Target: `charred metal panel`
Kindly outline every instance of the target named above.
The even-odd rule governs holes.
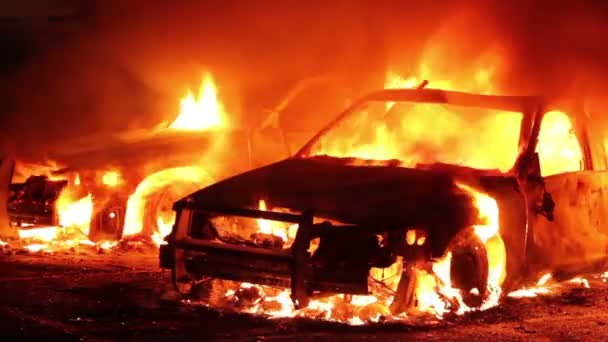
[[[431,221],[433,226],[447,229],[452,226],[461,227],[467,226],[475,222],[478,211],[472,206],[470,198],[455,186],[452,177],[447,173],[386,166],[354,166],[335,158],[291,158],[265,167],[253,170],[210,186],[193,194],[186,199],[176,202],[175,209],[186,207],[203,209],[255,207],[260,198],[267,199],[273,206],[287,208],[298,211],[314,210],[315,216],[329,218],[368,227],[377,227],[378,231],[415,226],[427,226]]]
[[[553,223],[543,215],[535,215],[532,222],[534,246],[534,251],[531,266],[538,269],[548,268],[559,269],[574,272],[578,269],[588,271],[587,267],[604,259],[608,253],[608,171],[587,171],[585,172],[575,172],[556,175],[545,178],[546,191],[550,193],[555,203]]]

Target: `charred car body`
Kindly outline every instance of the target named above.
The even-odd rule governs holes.
[[[429,89],[390,90],[373,93],[357,101],[331,122],[291,158],[232,177],[191,194],[174,204],[177,220],[160,251],[161,267],[172,269],[173,281],[179,290],[187,292],[193,283],[208,277],[290,288],[295,307],[305,307],[312,295],[332,293],[367,294],[370,269],[387,267],[403,259],[403,271],[391,305],[392,312],[402,312],[414,303],[415,269],[451,254],[450,268],[453,286],[461,290],[468,304],[478,306],[489,294],[488,286],[495,275],[489,274],[489,265],[501,261],[505,267],[499,285],[510,288],[548,268],[568,275],[605,263],[608,248],[606,219],[608,215],[606,160],[603,141],[588,123],[589,118],[576,104],[564,103],[558,107],[541,97],[493,96]],[[394,111],[424,113],[430,126],[422,127],[413,121],[404,121],[410,140],[426,139],[431,147],[415,142],[408,147],[400,140],[401,160],[378,161],[335,157],[332,134],[352,121],[358,125],[349,133],[361,135],[361,121],[377,132],[379,128],[369,119],[372,112],[389,121]],[[555,108],[568,111],[580,157],[568,155],[566,159],[574,159],[575,169],[543,171],[544,158],[539,139],[549,116]],[[480,219],[481,208],[475,204],[471,189],[490,196],[497,202],[499,236],[506,252],[506,260],[494,260],[488,246],[473,228],[487,223]],[[450,107],[449,114],[472,110],[475,116],[464,114],[461,127],[473,127],[473,132],[460,132],[458,126],[454,134],[472,133],[473,144],[464,145],[453,136],[442,146],[431,144],[446,116],[429,109]],[[256,243],[255,229],[246,228],[259,219],[290,224],[295,233],[290,243],[274,245]],[[503,146],[512,143],[510,158],[487,162],[497,152],[486,145],[491,142]],[[481,132],[474,118],[482,118],[493,124],[494,131]],[[446,156],[441,147],[470,152],[466,155]],[[278,210],[257,210],[260,199],[265,199]],[[479,150],[487,151],[482,158],[475,158]],[[345,135],[340,133],[335,140],[344,141]]]
[[[317,89],[333,82],[333,78],[321,76],[303,80],[290,89],[275,107],[267,113],[265,120],[258,125],[243,127],[225,127],[200,130],[185,130],[166,127],[99,134],[61,142],[55,145],[48,144],[36,153],[32,152],[26,161],[34,165],[41,161],[51,161],[58,165],[47,172],[51,177],[41,175],[38,167],[31,167],[32,171],[23,173],[25,181],[11,184],[11,193],[7,204],[9,219],[12,224],[23,229],[43,225],[60,226],[56,203],[61,192],[70,191],[73,199],[82,198],[88,194],[92,194],[93,208],[89,235],[92,240],[120,239],[123,234],[129,197],[136,191],[139,184],[150,175],[172,168],[195,168],[200,171],[195,175],[167,180],[144,198],[145,204],[143,222],[144,236],[158,228],[158,217],[171,211],[173,202],[197,189],[214,181],[250,168],[267,164],[290,155],[290,141],[301,141],[300,132],[281,127],[279,116],[289,111],[291,104],[306,99],[309,89]],[[116,179],[108,183],[104,177],[112,172]],[[229,146],[231,153],[218,153]]]

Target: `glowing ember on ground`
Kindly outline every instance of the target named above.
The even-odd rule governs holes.
[[[538,280],[537,285],[538,286],[542,286],[546,285],[548,281],[552,278],[552,275],[550,273],[546,273]]]
[[[24,229],[18,229],[18,234],[21,240],[29,239],[35,239],[39,241],[43,241],[47,242],[51,241],[57,237],[58,231],[62,227],[51,226],[47,227],[43,227]]]
[[[181,100],[179,116],[175,120],[170,126],[170,128],[185,130],[202,130],[214,127],[219,127],[224,124],[225,114],[223,110],[223,106],[217,99],[217,90],[211,75],[207,74],[204,78],[200,86],[198,95],[196,99],[190,90],[186,97]]]
[[[29,244],[31,245],[24,246],[24,248],[31,252],[38,252],[43,250],[47,248],[47,245],[45,244]]]
[[[578,284],[586,288],[590,288],[590,284],[589,284],[588,280],[582,277],[577,277],[567,281],[571,283]]]
[[[551,293],[551,291],[547,284],[552,277],[551,273],[547,273],[542,275],[537,282],[536,286],[527,288],[523,288],[509,293],[507,297],[516,298],[528,298],[535,297],[542,294],[542,295]]]
[[[580,286],[586,288],[590,288],[589,282],[586,278],[582,277],[576,277],[567,281],[559,283],[548,283],[552,278],[551,274],[549,273],[542,275],[536,285],[532,287],[526,287],[509,293],[507,297],[516,298],[531,298],[536,297],[540,295],[547,295],[555,293],[565,284],[572,284]],[[600,278],[604,276],[601,274]]]

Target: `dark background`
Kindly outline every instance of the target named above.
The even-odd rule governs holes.
[[[603,97],[608,64],[608,5],[603,1],[352,1],[345,0],[325,1],[220,1],[132,1],[23,0],[0,2],[0,130],[4,146],[19,153],[31,148],[43,148],[45,144],[92,133],[150,127],[176,116],[179,98],[190,88],[196,88],[204,72],[211,71],[235,127],[253,125],[261,120],[263,111],[275,105],[291,85],[304,78],[317,75],[335,75],[340,81],[310,92],[292,108],[286,124],[314,130],[350,98],[383,85],[386,69],[396,70],[404,75],[417,74],[423,60],[441,77],[465,79],[474,73],[478,59],[489,54],[499,55],[500,65],[493,79],[499,92],[513,94],[555,94]]]

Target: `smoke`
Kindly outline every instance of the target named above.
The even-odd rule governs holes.
[[[477,63],[489,61],[497,65],[493,78],[500,92],[514,94],[598,95],[603,92],[608,74],[606,49],[602,41],[608,32],[606,20],[607,6],[600,2],[451,1],[438,3],[425,1],[400,2],[388,1],[204,1],[116,1],[76,2],[76,15],[48,26],[50,32],[35,37],[32,51],[9,75],[2,78],[1,94],[4,99],[2,135],[24,154],[27,149],[42,149],[45,144],[87,134],[148,127],[173,118],[177,111],[178,100],[189,88],[197,88],[204,72],[211,71],[218,85],[220,96],[239,125],[254,125],[262,119],[264,110],[274,106],[293,84],[309,76],[332,75],[341,81],[307,95],[302,103],[308,127],[317,127],[350,98],[382,86],[386,69],[394,69],[404,74],[421,73],[421,61],[437,75],[473,79]]]

